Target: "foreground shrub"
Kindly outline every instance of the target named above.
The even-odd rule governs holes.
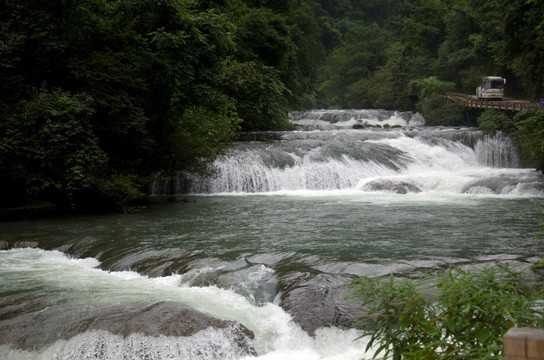
[[[514,326],[543,328],[544,324],[543,317],[544,310],[539,302],[543,294],[542,288],[524,278],[522,274],[507,267],[485,269],[477,271],[449,270],[436,276],[420,280],[396,279],[391,275],[388,281],[363,277],[353,282],[349,297],[356,298],[368,311],[361,315],[358,325],[364,330],[361,336],[370,336],[367,351],[372,347],[376,349],[375,358],[381,355],[385,358],[400,359],[493,359],[502,358],[502,338],[508,329]]]

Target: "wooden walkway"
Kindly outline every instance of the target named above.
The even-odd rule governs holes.
[[[529,109],[537,109],[544,110],[538,103],[531,103],[526,101],[518,100],[504,100],[500,101],[488,100],[479,100],[474,96],[458,93],[446,93],[444,96],[449,99],[458,103],[463,106],[473,108],[480,108],[478,109],[490,108],[507,111],[521,111]]]

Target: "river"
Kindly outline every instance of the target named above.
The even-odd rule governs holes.
[[[517,153],[509,138],[485,135],[473,128],[425,128],[422,115],[379,110],[293,112],[292,120],[300,129],[292,132],[248,134],[215,163],[215,176],[205,178],[186,173],[175,181],[156,181],[150,188],[153,204],[135,215],[101,214],[0,223],[0,239],[9,244],[9,249],[0,251],[0,359],[359,359],[373,354],[364,352],[365,340],[352,341],[359,335],[352,325],[358,306],[344,299],[350,281],[358,276],[413,275],[454,266],[472,267],[507,262],[523,266],[539,261],[543,247],[536,236],[542,226],[544,199],[543,178],[533,169],[520,168]],[[188,321],[193,328],[185,332],[176,327]]]

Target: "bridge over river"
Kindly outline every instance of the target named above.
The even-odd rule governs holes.
[[[445,93],[445,97],[462,105],[463,106],[473,108],[478,108],[482,109],[487,108],[491,108],[499,110],[512,111],[521,111],[529,109],[537,109],[544,110],[538,103],[532,103],[528,101],[523,100],[519,100],[507,98],[501,101],[487,100],[478,100],[475,95],[470,95],[458,93],[450,93]]]

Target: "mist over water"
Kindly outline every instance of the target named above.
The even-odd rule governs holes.
[[[542,176],[533,169],[522,169],[513,143],[501,134],[486,136],[474,128],[425,128],[420,114],[370,110],[296,112],[291,116],[300,131],[256,134],[266,141],[240,141],[214,163],[215,174],[211,179],[187,173],[177,179],[157,181],[149,188],[155,202],[148,208],[133,215],[112,214],[75,216],[0,224],[0,239],[11,245],[0,253],[0,359],[358,359],[373,356],[364,352],[365,340],[352,341],[359,335],[352,322],[360,309],[344,299],[349,282],[357,276],[414,275],[451,266],[475,267],[504,262],[525,268],[540,259],[542,244],[534,239],[541,227],[544,192]],[[177,326],[190,318],[202,327],[183,334]]]

